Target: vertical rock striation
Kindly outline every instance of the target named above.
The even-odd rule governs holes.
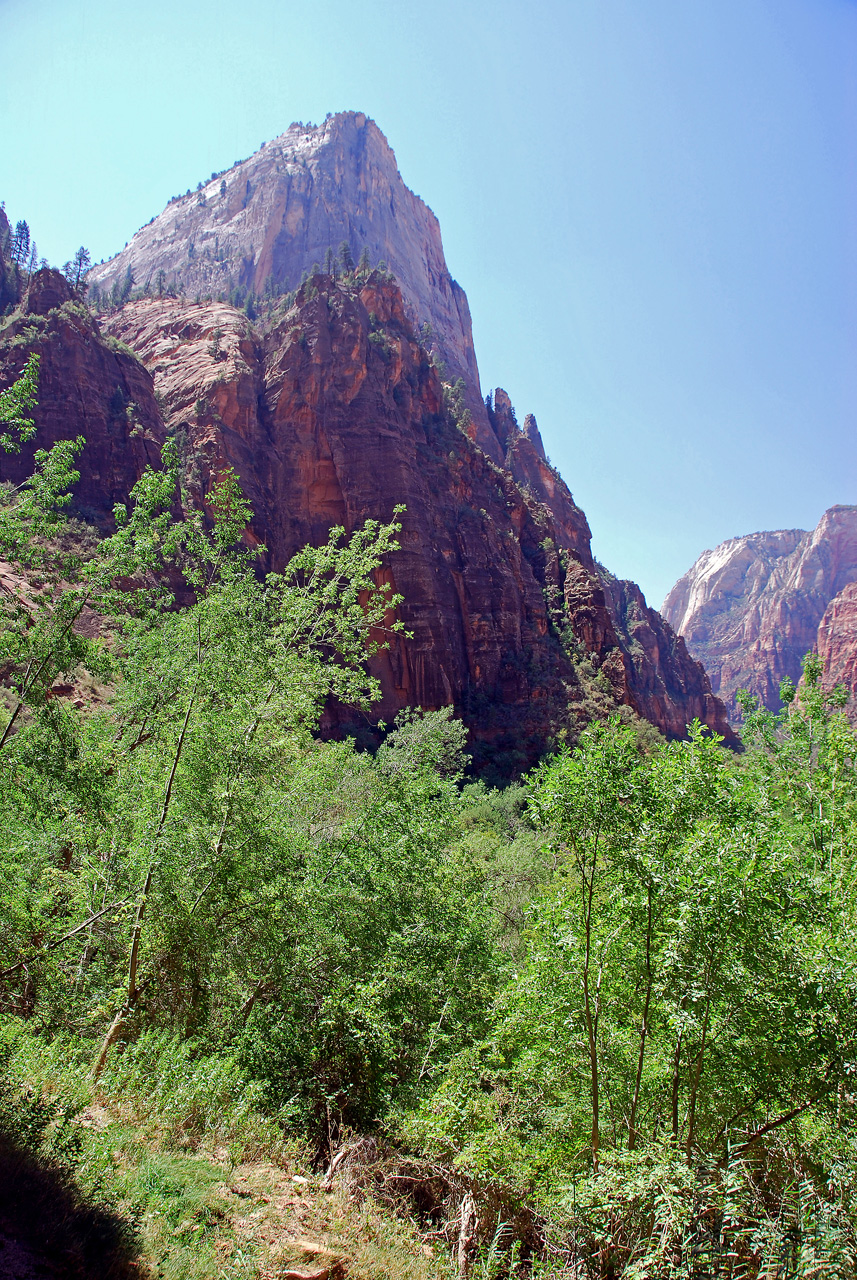
[[[462,377],[478,443],[497,462],[499,450],[489,430],[481,393],[467,297],[446,266],[439,223],[431,209],[403,183],[393,151],[376,123],[361,113],[343,112],[329,117],[321,126],[297,124],[230,169],[202,184],[199,190],[171,200],[164,211],[136,233],[121,253],[90,271],[89,284],[105,292],[122,284],[130,270],[135,284],[157,291],[171,286],[191,297],[224,297],[237,288],[261,295],[296,290],[303,276],[346,240],[356,261],[365,245],[373,266],[383,261],[397,277],[413,324],[428,324],[451,381]]]
[[[664,616],[685,639],[690,650],[707,668],[714,692],[723,697],[733,718],[739,712],[734,695],[743,687],[773,711],[780,709],[779,686],[786,677],[798,683],[803,655],[818,646],[833,669],[848,670],[849,626],[845,626],[853,598],[846,592],[839,609],[831,607],[836,598],[857,579],[857,507],[840,505],[828,509],[813,532],[793,529],[758,533],[732,539],[703,554],[669,592],[662,609]],[[823,634],[818,631],[824,618]]]
[[[77,462],[82,477],[75,490],[75,512],[110,528],[114,503],[124,501],[146,464],[158,464],[165,431],[155,399],[152,377],[132,352],[104,335],[60,273],[43,268],[32,275],[19,307],[0,330],[0,388],[16,379],[31,352],[38,351],[41,358],[38,390],[37,437],[18,454],[0,454],[0,479],[18,484],[32,472],[35,448],[49,448],[59,440],[83,436],[87,443]]]
[[[253,331],[242,314],[224,304],[153,298],[128,304],[109,321],[112,332],[136,349],[153,374],[170,430],[185,445],[189,489],[199,504],[220,468],[235,466],[256,512],[253,536],[267,546],[268,564],[277,569],[306,541],[322,541],[333,523],[352,529],[368,517],[387,519],[398,503],[406,504],[400,548],[386,572],[403,599],[402,616],[413,639],[399,639],[374,661],[384,694],[378,717],[389,721],[404,705],[456,705],[489,753],[519,767],[533,759],[561,727],[577,732],[593,710],[577,658],[582,655],[605,700],[601,710],[624,705],[675,737],[696,716],[729,737],[723,706],[712,698],[705,673],[633,585],[603,580],[592,557],[587,520],[530,436],[519,430],[507,394],[496,390],[488,419],[504,450],[505,467],[494,463],[446,413],[439,374],[419,341],[397,285],[378,271],[365,280],[335,281],[324,274],[311,277],[281,321],[265,335]]]

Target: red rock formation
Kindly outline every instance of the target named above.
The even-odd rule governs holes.
[[[423,201],[404,185],[393,152],[376,123],[361,113],[342,111],[319,126],[296,124],[245,160],[202,184],[200,190],[172,200],[163,212],[136,233],[122,252],[89,272],[88,283],[105,292],[122,283],[130,270],[138,286],[162,287],[177,286],[189,297],[226,297],[236,285],[256,292],[294,290],[314,263],[323,264],[329,247],[335,255],[342,240],[349,242],[355,260],[365,244],[373,267],[383,260],[398,278],[413,323],[429,322],[450,381],[463,378],[479,444],[496,462],[503,460],[488,425],[481,394],[467,298],[446,267],[438,219]]]
[[[397,503],[406,503],[401,549],[389,564],[390,581],[405,598],[403,618],[414,639],[400,640],[374,664],[385,693],[379,716],[388,720],[404,705],[440,706],[453,701],[495,753],[516,751],[529,760],[566,719],[578,677],[557,633],[565,625],[602,666],[616,704],[626,704],[677,735],[695,715],[728,734],[722,707],[712,700],[703,671],[651,610],[646,621],[661,639],[649,652],[663,669],[651,674],[627,625],[613,625],[618,586],[607,597],[590,552],[588,524],[563,483],[543,459],[532,439],[519,432],[505,392],[496,393],[510,468],[499,468],[448,419],[436,370],[417,340],[398,288],[376,273],[360,286],[337,284],[323,274],[312,279],[282,322],[264,337],[254,334],[241,314],[221,304],[196,305],[179,299],[142,300],[124,307],[110,322],[111,330],[136,349],[152,371],[171,431],[189,443],[189,468],[200,502],[212,476],[225,465],[235,466],[256,512],[254,535],[268,546],[269,564],[279,568],[302,543],[322,540],[333,523],[351,529],[368,517],[387,519]]]
[[[443,360],[448,382],[462,378],[471,419],[467,433],[487,458],[508,472],[533,525],[537,584],[561,599],[564,579],[557,553],[569,553],[589,576],[591,600],[582,602],[579,584],[572,589],[581,636],[608,610],[610,683],[618,700],[636,707],[642,698],[656,721],[678,734],[709,697],[691,660],[664,635],[652,651],[673,654],[670,677],[648,683],[637,660],[616,658],[627,640],[613,590],[605,594],[591,556],[589,525],[562,480],[548,463],[535,419],[529,416],[520,430],[507,394],[499,388],[487,405],[482,401],[466,296],[447,271],[437,218],[403,183],[394,156],[378,126],[361,114],[346,112],[328,118],[321,127],[295,125],[249,158],[176,200],[135,235],[120,255],[92,270],[88,282],[99,291],[118,290],[131,272],[137,284],[162,293],[165,286],[199,298],[225,297],[236,285],[260,295],[295,288],[305,272],[346,239],[356,257],[364,244],[373,263],[383,259],[397,276],[404,297],[393,304],[377,278],[362,298],[378,349],[397,371],[384,390],[398,397],[398,408],[413,401],[390,324],[413,344],[415,327],[429,321],[431,350]],[[361,437],[358,423],[366,332],[347,335],[349,357],[339,342],[345,335],[328,336],[322,302],[300,310],[300,325],[313,356],[312,377],[292,375],[302,360],[282,327],[263,341],[253,336],[231,309],[209,304],[194,312],[182,303],[162,327],[158,310],[125,307],[115,329],[141,353],[155,373],[175,430],[192,438],[196,454],[233,460],[259,514],[257,536],[265,538],[276,563],[294,549],[298,528],[315,539],[328,523],[358,509],[370,515],[368,472],[352,487],[343,478],[349,448],[358,447],[393,477],[404,501],[411,490],[397,452],[404,437],[398,421],[381,448]],[[441,663],[450,690],[495,683],[498,655],[465,675],[460,652],[451,675]],[[328,423],[356,414],[351,434],[335,456]],[[287,421],[296,435],[293,460],[275,461]],[[207,352],[215,326],[224,328],[224,357],[214,366]],[[276,369],[292,389],[272,402],[271,371]],[[709,708],[710,723],[726,728],[721,711]],[[472,565],[481,564],[481,553],[471,545]],[[292,464],[297,481],[283,482]],[[335,411],[329,400],[334,393],[342,397]],[[475,662],[475,651],[454,641]],[[314,413],[325,426],[308,426]],[[336,393],[329,380],[346,381]],[[258,407],[262,378],[264,410]],[[324,286],[328,303],[337,295]]]
[[[852,700],[848,709],[853,719],[857,714],[857,581],[848,584],[830,601],[819,626],[816,641],[816,650],[824,665],[824,684],[828,689],[842,683],[849,690]]]
[[[614,579],[602,573],[609,607],[624,658],[630,701],[644,718],[659,726],[668,737],[682,737],[692,718],[708,725],[730,742],[735,741],[723,702],[713,694],[709,682],[699,680],[699,663],[692,658],[682,637],[676,634],[662,615],[647,605],[641,589],[634,582]]]
[[[77,462],[82,476],[74,494],[74,511],[109,526],[115,502],[124,501],[146,464],[158,462],[165,432],[154,396],[151,376],[131,351],[102,336],[98,327],[61,274],[47,269],[33,273],[19,309],[0,328],[0,385],[6,386],[17,377],[31,352],[40,351],[41,358],[36,419],[37,438],[17,455],[0,454],[0,479],[19,483],[32,472],[34,448],[48,448],[59,440],[85,436],[86,445]]]
[[[706,665],[714,691],[724,699],[733,717],[739,714],[734,694],[744,687],[772,711],[780,709],[779,685],[786,676],[797,684],[801,673],[801,658],[818,643],[831,656],[836,649],[835,630],[838,618],[846,619],[850,605],[847,598],[831,613],[823,643],[818,628],[829,605],[847,585],[857,580],[857,506],[835,506],[825,513],[814,531],[790,530],[760,533],[730,540],[703,554],[671,591],[663,605],[663,615],[685,639],[692,654]],[[844,654],[848,641],[843,639],[843,651],[834,661],[847,665]]]
[[[529,433],[519,432],[507,397],[497,392],[492,410],[504,439],[508,468],[496,464],[450,419],[436,368],[418,341],[401,293],[382,272],[356,284],[316,275],[300,292],[295,304],[267,335],[253,330],[244,315],[223,303],[195,304],[180,298],[142,299],[115,313],[104,336],[57,273],[39,272],[20,308],[0,333],[0,386],[13,381],[31,349],[42,352],[37,445],[84,433],[77,509],[104,525],[170,431],[180,447],[190,498],[203,506],[212,481],[226,466],[235,466],[256,513],[252,535],[266,545],[268,565],[280,568],[300,545],[325,539],[332,523],[353,529],[369,517],[386,520],[398,503],[406,504],[400,548],[382,572],[404,599],[402,617],[413,639],[400,638],[373,661],[384,695],[375,715],[389,721],[403,705],[455,705],[474,731],[477,758],[504,774],[529,765],[562,727],[575,734],[593,711],[592,681],[597,682],[598,711],[625,705],[675,735],[697,714],[720,732],[726,728],[721,704],[711,698],[706,676],[633,586],[604,577],[591,558],[587,521]],[[20,480],[32,458],[3,458],[3,478]],[[331,709],[328,727],[348,727],[348,709]],[[134,346],[144,367],[123,344]]]

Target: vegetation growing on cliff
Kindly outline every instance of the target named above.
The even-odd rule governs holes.
[[[184,1259],[175,1274],[220,1275],[214,1249],[215,1173],[180,1164],[188,1147],[235,1166],[255,1151],[288,1165],[303,1142],[320,1169],[348,1150],[353,1187],[370,1184],[458,1250],[463,1270],[539,1267],[542,1274],[665,1276],[730,1266],[733,1274],[854,1274],[855,839],[857,739],[812,661],[781,717],[750,710],[745,757],[731,758],[697,724],[684,744],[647,742],[617,719],[597,726],[506,792],[462,782],[466,735],[448,711],[402,716],[374,757],[347,741],[322,743],[314,735],[328,694],[366,706],[377,693],[362,656],[395,627],[396,599],[377,585],[377,567],[395,544],[397,525],[372,525],[295,556],[283,575],[259,578],[241,537],[250,513],[231,472],[220,476],[202,513],[177,521],[178,458],[168,445],[162,471],[146,471],[112,536],[85,548],[63,536],[77,443],[39,454],[34,475],[0,504],[0,553],[20,575],[3,593],[3,673],[12,700],[0,736],[0,992],[5,1090],[19,1101],[0,1116],[6,1139],[70,1168],[90,1199],[147,1222],[155,1186],[177,1186],[157,1248]],[[157,1156],[99,1147],[80,1121],[95,1105],[157,1131]],[[35,365],[0,409],[9,449],[27,436]],[[105,696],[88,706],[80,693],[82,671],[98,677]],[[110,626],[80,628],[87,609]],[[379,1135],[370,1157],[357,1134]]]

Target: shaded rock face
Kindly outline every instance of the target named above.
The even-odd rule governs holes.
[[[295,124],[247,159],[202,185],[202,189],[172,201],[164,211],[134,235],[124,250],[89,273],[88,283],[106,291],[132,271],[137,287],[177,286],[189,297],[217,297],[240,285],[261,295],[267,290],[293,291],[314,263],[323,264],[329,247],[335,254],[342,240],[349,242],[355,260],[366,245],[372,266],[384,261],[397,277],[413,324],[429,323],[451,382],[462,377],[478,443],[497,463],[503,458],[490,430],[481,394],[467,296],[450,274],[445,261],[439,223],[432,211],[403,183],[394,154],[376,123],[361,113],[343,111],[318,126]]]
[[[0,454],[0,479],[18,484],[32,472],[35,448],[49,448],[59,440],[85,436],[86,444],[77,464],[81,473],[71,511],[111,528],[113,504],[124,500],[147,464],[157,464],[165,435],[150,374],[130,351],[122,351],[114,340],[106,338],[61,274],[45,268],[33,274],[19,308],[0,328],[0,387],[15,381],[31,352],[38,351],[41,357],[36,415],[37,437],[18,454]]]
[[[722,697],[734,718],[738,713],[735,694],[744,687],[771,710],[780,710],[779,686],[786,677],[798,684],[802,657],[817,646],[830,655],[832,664],[844,670],[847,666],[850,596],[844,596],[837,609],[832,605],[841,592],[857,579],[857,506],[836,506],[824,513],[815,531],[787,530],[758,533],[730,540],[701,555],[689,572],[675,584],[663,605],[662,614],[685,639],[692,654],[706,665],[714,691]],[[842,642],[837,641],[837,626],[843,624]],[[826,628],[823,638],[819,628],[824,618]]]
[[[531,763],[560,727],[575,728],[574,706],[583,700],[573,648],[591,654],[614,705],[625,705],[676,736],[695,715],[730,737],[723,707],[713,698],[704,672],[632,584],[604,583],[591,556],[589,527],[566,487],[518,425],[504,392],[497,391],[492,410],[503,433],[507,466],[497,466],[445,413],[438,373],[418,340],[398,287],[376,272],[358,288],[318,275],[302,289],[291,312],[266,336],[255,332],[241,313],[221,303],[197,304],[180,299],[150,299],[128,304],[110,320],[111,331],[134,348],[152,372],[169,427],[185,456],[189,490],[199,504],[223,466],[234,465],[256,513],[251,536],[267,547],[267,565],[279,569],[303,543],[323,541],[333,523],[351,530],[367,518],[389,519],[396,504],[405,503],[400,547],[384,573],[403,598],[402,617],[413,639],[399,638],[373,661],[384,695],[375,716],[388,722],[405,704],[433,708],[453,702],[473,729],[480,748],[513,769]],[[639,641],[642,630],[653,638],[647,650]],[[341,708],[332,717],[348,723]]]
[[[677,634],[659,612],[648,606],[640,588],[631,581],[614,579],[604,574],[608,607],[616,629],[626,668],[626,680],[633,703],[643,717],[659,727],[670,738],[683,737],[692,718],[710,726],[732,744],[736,740],[728,722],[727,712],[721,699],[713,694],[707,676],[700,681],[700,664],[692,658],[683,637]]]

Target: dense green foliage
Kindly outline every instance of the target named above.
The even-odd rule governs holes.
[[[853,1260],[854,1056],[856,1030],[853,842],[857,800],[857,737],[838,709],[842,699],[824,693],[816,660],[806,665],[804,690],[780,719],[755,710],[747,721],[748,757],[736,763],[695,725],[689,740],[641,757],[631,731],[617,724],[592,726],[577,749],[564,752],[535,772],[529,812],[554,852],[557,872],[531,903],[521,956],[494,1003],[492,1032],[453,1059],[445,1080],[407,1125],[413,1139],[480,1175],[510,1180],[561,1217],[568,1214],[602,1268],[627,1266],[632,1274],[657,1274],[727,1242],[749,1268],[786,1257],[810,1271],[820,1239],[849,1271]]]
[[[8,1042],[72,1044],[108,1093],[122,1077],[169,1108],[192,1097],[196,1124],[217,1128],[219,1112],[259,1116],[327,1152],[345,1130],[378,1128],[485,1186],[501,1184],[543,1214],[556,1261],[588,1275],[689,1275],[715,1258],[742,1274],[854,1274],[855,864],[857,738],[814,658],[780,718],[748,707],[745,754],[734,758],[696,724],[684,744],[649,741],[617,719],[597,725],[504,793],[465,783],[466,733],[449,711],[402,714],[375,755],[315,736],[328,697],[368,708],[378,692],[363,660],[396,627],[396,599],[375,583],[399,526],[373,524],[297,555],[282,575],[261,576],[241,538],[250,513],[230,472],[212,488],[205,512],[182,517],[175,453],[143,477],[109,538],[88,541],[64,518],[79,441],[37,454],[34,476],[0,501],[0,554],[21,570],[21,588],[3,593],[1,658],[9,704],[0,738],[0,986]],[[37,367],[0,402],[3,447],[14,450],[29,433]]]

